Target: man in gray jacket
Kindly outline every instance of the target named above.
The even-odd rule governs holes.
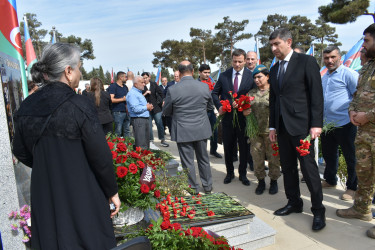
[[[193,78],[193,65],[188,61],[182,61],[178,67],[180,74],[180,82],[173,86],[169,87],[163,108],[163,114],[167,116],[172,116],[171,140],[177,142],[180,157],[183,167],[189,171],[188,178],[189,184],[198,194],[199,186],[196,180],[196,175],[194,163],[194,152],[195,152],[198,165],[199,173],[205,193],[210,193],[212,189],[212,178],[211,171],[207,149],[207,139],[212,136],[211,126],[207,114],[207,110],[213,109],[213,104],[208,85],[203,84]]]

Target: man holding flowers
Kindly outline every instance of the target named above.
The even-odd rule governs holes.
[[[270,75],[270,118],[269,125],[270,129],[269,136],[272,143],[278,140],[281,166],[283,174],[285,191],[288,201],[286,206],[275,211],[274,214],[278,216],[285,216],[291,213],[301,213],[303,210],[303,202],[301,198],[297,165],[297,156],[299,158],[302,173],[311,194],[311,198],[312,206],[311,210],[314,216],[312,228],[315,232],[325,228],[325,208],[322,203],[323,198],[322,189],[318,168],[314,158],[313,140],[320,136],[323,125],[323,96],[321,80],[318,64],[313,57],[303,54],[293,52],[292,47],[292,37],[291,33],[288,29],[282,28],[275,31],[270,35],[269,40],[273,54],[280,60],[271,68]],[[298,153],[296,149],[307,135],[310,135],[312,141],[309,147],[310,154],[303,156]]]
[[[215,105],[220,115],[224,115],[222,121],[223,134],[224,154],[227,175],[224,180],[224,184],[229,184],[234,177],[233,155],[233,151],[236,150],[238,140],[240,156],[239,171],[239,179],[244,185],[249,186],[250,182],[246,176],[247,160],[249,152],[247,145],[247,138],[245,134],[246,120],[242,113],[233,108],[238,106],[234,101],[235,96],[246,95],[255,85],[250,70],[245,65],[246,52],[241,49],[235,49],[232,54],[232,67],[220,75],[220,76],[212,92],[212,97]],[[221,101],[228,101],[233,107],[232,112],[226,112]],[[235,117],[237,121],[232,120]]]

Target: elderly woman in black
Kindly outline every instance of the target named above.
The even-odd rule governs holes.
[[[13,144],[13,152],[20,161],[33,169],[31,179],[31,195],[32,249],[110,249],[116,245],[111,219],[118,211],[121,204],[118,195],[111,154],[93,104],[85,97],[75,94],[74,90],[78,85],[80,78],[80,51],[78,47],[70,44],[56,43],[48,46],[44,49],[40,62],[35,63],[31,71],[34,82],[43,84],[39,90],[24,100],[15,116],[15,123],[16,131]],[[115,210],[111,212],[109,203],[115,203]]]

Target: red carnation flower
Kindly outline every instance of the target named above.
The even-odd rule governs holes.
[[[111,150],[112,156],[113,157],[111,158],[116,159],[118,154],[116,153],[118,152],[112,151]]]
[[[136,147],[136,150],[139,154],[141,151],[141,147]]]
[[[150,190],[148,186],[144,184],[142,184],[140,189],[142,193],[146,194],[149,193]]]
[[[107,142],[110,149],[111,150],[113,150],[115,144],[111,142]]]
[[[117,164],[126,162],[127,158],[126,155],[120,155],[116,158],[116,162]]]
[[[142,169],[146,166],[145,165],[142,161],[137,161],[138,166]]]
[[[118,167],[117,170],[117,176],[120,178],[122,178],[126,176],[128,172],[128,169],[125,167]]]
[[[119,152],[126,152],[127,148],[125,144],[123,142],[119,142],[117,145],[117,149],[115,149]]]
[[[129,170],[132,174],[136,174],[138,169],[137,165],[136,165],[133,163],[132,162],[129,166]]]
[[[171,226],[170,221],[166,220],[168,221],[163,221],[160,227],[161,227],[162,230],[165,230],[171,228]]]
[[[152,183],[150,189],[153,190],[154,190],[156,186],[153,182],[153,185]]]
[[[207,215],[210,216],[214,216],[216,214],[212,211],[207,211]]]
[[[175,230],[177,231],[177,230],[181,229],[181,224],[177,223],[173,223],[172,225],[171,223],[171,227]]]
[[[157,198],[160,198],[160,191],[159,190],[155,190],[154,192],[154,196]]]
[[[128,154],[133,158],[137,159],[141,159],[141,156],[135,152],[133,151]]]

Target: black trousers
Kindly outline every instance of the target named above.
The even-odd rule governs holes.
[[[226,167],[227,174],[234,172],[233,157],[234,151],[238,150],[237,149],[237,142],[238,140],[239,152],[239,167],[238,171],[240,176],[246,176],[247,172],[246,168],[247,166],[247,161],[249,150],[247,145],[247,141],[248,137],[245,136],[245,123],[244,119],[239,119],[240,125],[233,127],[232,121],[222,121],[222,133],[224,149],[224,155]]]
[[[346,162],[347,168],[348,177],[346,183],[347,190],[348,189],[356,191],[358,182],[355,167],[356,164],[355,147],[354,143],[357,131],[357,127],[349,122],[349,123],[340,127],[336,128],[325,135],[326,134],[322,134],[321,139],[322,151],[326,166],[324,174],[324,178],[329,184],[333,185],[337,185],[337,178],[336,176],[338,168],[339,162],[339,155],[338,146],[340,146],[344,157]]]
[[[302,173],[311,195],[311,201],[312,205],[311,210],[314,215],[325,215],[325,208],[322,203],[323,199],[322,189],[318,167],[314,158],[314,141],[311,141],[310,154],[304,156],[300,156],[296,149],[296,147],[300,146],[300,140],[305,139],[308,134],[296,136],[293,136],[288,133],[281,118],[280,121],[278,135],[278,139],[280,158],[284,181],[284,185],[286,196],[288,200],[288,204],[294,206],[302,206],[303,204],[301,197],[299,185],[299,179],[297,165],[297,158],[299,159]]]

